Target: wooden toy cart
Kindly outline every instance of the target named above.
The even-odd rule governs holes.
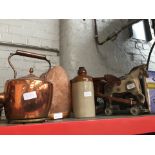
[[[129,94],[125,99],[124,97],[120,95],[120,97],[112,96],[108,96],[104,94],[104,87],[107,82],[105,79],[105,77],[99,77],[97,78],[93,78],[94,86],[95,97],[96,105],[96,113],[98,114],[102,112],[103,112],[108,116],[112,115],[116,112],[124,111],[128,111],[133,115],[135,116],[141,114],[145,112],[149,112],[149,110],[143,106],[144,105],[138,103],[132,95],[130,98]],[[105,105],[99,106],[98,103],[98,98],[102,99],[102,103]],[[116,80],[118,79],[113,79],[113,81]]]

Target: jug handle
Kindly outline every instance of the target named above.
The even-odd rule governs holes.
[[[10,53],[10,56],[8,58],[9,65],[10,65],[14,72],[14,78],[16,78],[17,74],[16,70],[15,69],[10,60],[12,56],[16,55],[23,56],[27,57],[34,58],[42,60],[46,60],[44,61],[48,62],[49,66],[49,70],[51,68],[51,64],[50,59],[49,61],[46,57],[46,55],[34,53],[20,50],[17,50],[16,53]]]

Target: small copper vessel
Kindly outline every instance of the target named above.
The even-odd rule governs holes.
[[[49,109],[51,105],[52,96],[53,90],[53,85],[50,83],[37,77],[33,74],[33,70],[34,69],[30,68],[30,74],[26,76],[16,79],[17,74],[16,71],[10,61],[10,58],[15,55],[24,56],[28,57],[35,58],[47,61],[49,64],[49,70],[51,67],[51,65],[49,60],[47,60],[45,55],[41,55],[39,54],[22,51],[17,50],[16,53],[11,53],[8,59],[8,61],[10,65],[14,71],[14,79],[6,81],[5,88],[3,93],[0,93],[0,104],[4,104],[5,114],[7,119],[9,123],[21,123],[34,122],[38,122],[45,121],[48,116]]]

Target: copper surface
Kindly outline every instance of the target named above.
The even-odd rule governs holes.
[[[30,68],[30,74],[26,76],[17,79],[9,80],[7,81],[5,85],[4,91],[5,92],[0,94],[0,104],[4,104],[5,113],[6,117],[9,122],[18,122],[16,123],[23,122],[33,122],[33,120],[37,121],[44,120],[48,117],[48,114],[51,103],[53,91],[53,85],[50,83],[37,77],[33,74],[33,70],[34,69]],[[49,60],[47,60],[45,55],[41,55],[34,53],[23,51],[17,50],[16,53],[11,53],[8,59],[10,65],[14,71],[14,78],[16,78],[17,73],[10,61],[10,58],[14,55],[18,55],[23,56],[40,59],[47,61],[49,64],[49,69],[51,65]]]
[[[21,79],[17,80],[13,80],[9,81],[8,85],[7,90],[6,100],[4,106],[7,120],[15,120],[30,119],[43,118],[47,117],[49,109],[51,104],[52,92],[52,86],[50,83],[39,80],[28,80]],[[23,94],[25,93],[32,92],[35,91],[38,97],[27,100],[24,100]]]
[[[62,113],[63,116],[62,117],[64,118],[69,116],[71,109],[71,99],[70,82],[68,76],[65,70],[60,66],[55,66],[44,75],[42,75],[42,79],[43,78],[49,82],[53,84],[53,97],[51,102],[52,102],[49,112],[48,117],[52,119],[54,118],[54,114],[57,113]]]
[[[0,119],[1,121],[1,117],[3,108],[3,104],[5,100],[5,96],[4,93],[0,93],[0,102],[1,100],[0,105]]]
[[[5,100],[5,94],[4,93],[0,93],[0,100],[2,104]]]

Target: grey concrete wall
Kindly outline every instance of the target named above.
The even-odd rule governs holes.
[[[18,44],[31,45],[39,47],[52,48],[60,50],[59,49],[59,20],[55,20],[41,19],[21,20],[23,19],[17,20],[12,19],[10,20],[2,20],[1,18],[0,23],[0,41]],[[41,54],[43,54],[47,55],[47,58],[51,61],[52,65],[58,65],[59,63],[59,56],[55,53],[47,51],[39,50],[27,49],[15,47],[1,46],[0,44],[0,91],[3,91],[5,83],[6,80],[14,78],[13,77],[13,72],[9,65],[7,61],[8,55],[9,57],[10,52],[14,52],[18,49],[24,50]],[[32,67],[34,68],[34,74],[39,75],[44,72],[48,69],[48,64],[44,61],[29,58],[23,57],[15,56],[12,58],[12,62],[17,70],[18,76],[19,77],[29,74],[29,68]]]
[[[61,20],[60,25],[60,48],[61,52],[60,57],[60,62],[62,66],[66,69],[71,78],[75,77],[79,66],[85,66],[89,74],[93,76],[102,76],[107,73],[117,75],[115,76],[120,76],[126,73],[128,73],[131,68],[135,66],[146,62],[147,57],[152,43],[137,42],[137,40],[131,39],[130,40],[128,30],[123,31],[115,40],[108,42],[101,46],[97,46],[94,39],[94,24],[92,20],[85,20],[85,21],[81,19],[77,20],[71,19],[73,20]],[[99,32],[100,39],[101,41],[127,23],[127,20],[121,20],[106,19],[102,20],[97,20]],[[151,60],[152,62],[150,65],[150,70],[155,70],[155,64],[153,61],[155,56],[155,52],[153,52]]]

